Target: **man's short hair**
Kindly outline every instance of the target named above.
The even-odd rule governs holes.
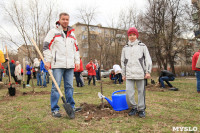
[[[59,18],[61,18],[62,15],[66,16],[70,16],[68,15],[70,14],[63,12],[59,14]]]

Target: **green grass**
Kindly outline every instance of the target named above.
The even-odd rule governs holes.
[[[57,132],[70,133],[85,132],[89,133],[98,132],[146,132],[172,132],[172,127],[197,127],[200,132],[200,102],[199,104],[200,95],[196,91],[196,79],[177,78],[172,84],[177,87],[181,90],[176,92],[166,90],[165,92],[159,91],[151,91],[147,89],[146,94],[146,118],[142,119],[136,116],[132,117],[121,115],[117,115],[110,118],[104,117],[99,120],[93,119],[89,122],[85,122],[85,117],[82,113],[77,113],[75,120],[69,120],[66,116],[66,114],[62,106],[62,101],[59,99],[60,111],[63,117],[59,119],[51,117],[50,106],[50,94],[40,95],[22,95],[14,97],[6,97],[7,93],[7,89],[0,89],[0,133],[7,132],[17,132],[21,133],[26,132]],[[90,85],[90,86],[87,85],[81,88],[74,87],[74,91],[81,94],[74,94],[74,98],[77,106],[85,102],[91,104],[99,105],[101,102],[97,95],[97,92],[100,92],[100,84],[101,83],[97,82],[97,86]],[[104,95],[111,98],[111,93],[117,90],[125,89],[125,84],[119,85],[110,84],[109,78],[103,80],[103,89]],[[35,92],[46,91],[51,91],[51,86],[49,83],[47,88],[35,88]],[[17,90],[23,92],[28,92],[32,91],[32,88],[26,88],[18,87]],[[63,93],[63,82],[61,88]],[[34,85],[36,82],[34,79]],[[85,81],[86,85],[87,83],[86,79]],[[107,102],[104,100],[105,104]],[[74,83],[75,86],[75,80]]]

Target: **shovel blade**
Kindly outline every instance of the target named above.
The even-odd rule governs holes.
[[[69,103],[64,103],[63,106],[70,119],[74,119],[75,117],[75,113],[73,109]]]
[[[16,93],[16,89],[13,87],[9,87],[8,90],[10,96],[15,96]]]
[[[26,86],[27,85],[23,84],[23,88],[26,88]]]

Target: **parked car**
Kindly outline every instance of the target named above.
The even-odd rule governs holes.
[[[83,70],[82,75],[83,77],[87,77],[88,75],[88,71],[87,70]]]
[[[101,77],[105,78],[109,77],[110,72],[103,69],[101,71]],[[82,75],[83,77],[87,77],[88,75],[88,71],[87,70],[83,70]]]
[[[107,71],[103,69],[101,69],[101,77],[105,78],[110,76],[108,75],[110,74],[109,71]]]

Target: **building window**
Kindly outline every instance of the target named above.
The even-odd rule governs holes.
[[[88,53],[84,52],[86,53],[83,53],[83,57],[88,57]]]
[[[96,38],[96,36],[92,34],[91,36],[90,34],[91,39],[95,40]]]
[[[91,31],[97,31],[97,27],[94,27],[90,26],[89,29]]]
[[[86,39],[88,37],[86,35],[82,35],[82,40]]]
[[[86,31],[87,29],[87,27],[85,26],[83,26],[81,27],[82,31]]]
[[[83,43],[82,46],[82,48],[88,48],[88,44],[87,43]]]

